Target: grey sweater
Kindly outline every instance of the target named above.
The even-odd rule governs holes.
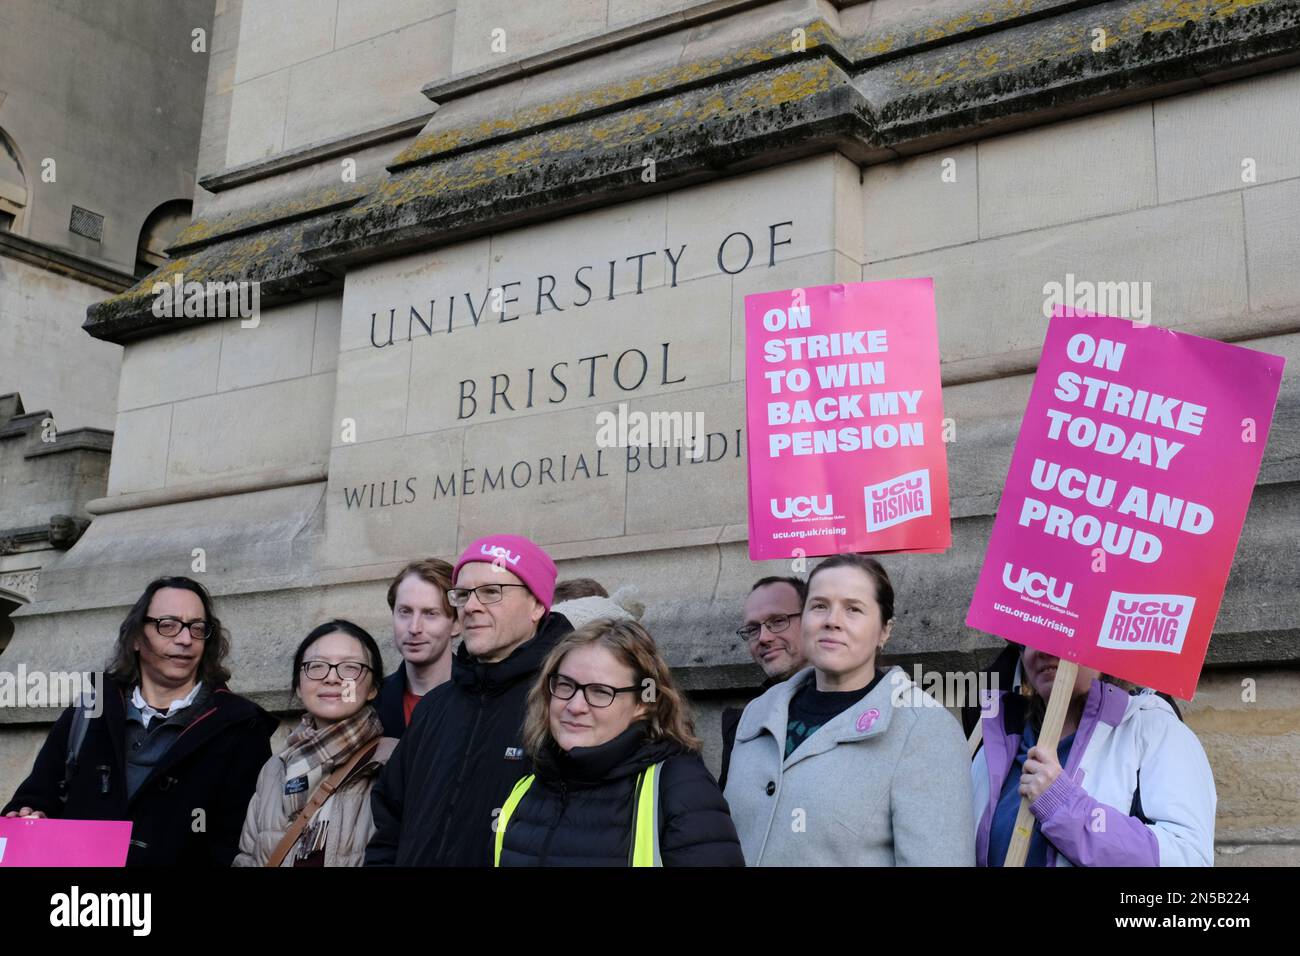
[[[189,705],[165,717],[161,716],[154,717],[146,729],[141,713],[128,696],[126,705],[127,715],[125,734],[125,747],[128,799],[132,798],[167,751],[190,723],[206,711],[212,695],[212,686],[204,681],[194,699]]]
[[[815,678],[812,667],[773,687],[746,707],[738,728],[725,793],[748,866],[915,866],[974,866],[974,834],[966,744],[959,723],[945,708],[914,684],[901,669],[894,666],[865,698],[823,725],[787,758],[783,759],[789,702],[804,682]]]

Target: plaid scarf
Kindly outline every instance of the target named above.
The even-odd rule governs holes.
[[[288,738],[285,749],[280,755],[286,766],[283,806],[288,821],[292,822],[303,809],[322,780],[361,748],[370,744],[383,735],[383,726],[373,707],[367,704],[356,714],[318,730],[311,715],[307,713]]]

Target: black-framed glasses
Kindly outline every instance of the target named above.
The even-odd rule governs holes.
[[[472,588],[451,588],[447,593],[449,603],[454,607],[458,608],[466,606],[471,594],[477,595],[479,602],[485,605],[499,603],[503,598],[503,587],[526,587],[526,585],[518,584],[487,584]]]
[[[317,681],[325,680],[332,669],[336,671],[340,679],[344,681],[357,681],[365,671],[370,669],[368,665],[357,662],[347,661],[336,664],[321,660],[305,661],[301,666],[302,673],[309,679]]]
[[[179,635],[181,631],[187,629],[194,640],[204,640],[208,637],[209,627],[207,621],[197,620],[186,622],[174,617],[164,617],[160,618],[144,617],[145,622],[154,624],[159,634],[167,638],[173,638]]]
[[[779,633],[787,629],[791,620],[801,616],[801,613],[771,615],[760,623],[751,623],[738,628],[735,633],[747,642],[752,641],[757,638],[762,627],[766,627],[770,633]]]
[[[588,704],[595,708],[604,708],[612,705],[618,693],[634,692],[641,689],[637,686],[616,688],[602,683],[593,683],[581,684],[564,675],[553,674],[548,677],[548,685],[551,695],[562,700],[572,699],[577,692],[581,690]]]

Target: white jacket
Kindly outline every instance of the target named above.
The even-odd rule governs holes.
[[[1131,696],[1118,686],[1097,680],[1092,685],[1069,757],[1056,781],[1030,805],[1049,843],[1047,865],[1122,866],[1213,866],[1216,793],[1212,771],[1200,742],[1162,697],[1149,690]],[[1002,694],[997,706],[983,715],[984,744],[971,765],[978,863],[986,866],[991,818],[1005,779],[1019,747],[1019,731],[1008,731],[1002,711],[1010,694]],[[1129,814],[1140,809],[1141,818]]]

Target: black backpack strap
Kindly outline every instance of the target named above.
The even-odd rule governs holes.
[[[77,771],[79,755],[89,726],[88,710],[94,705],[84,698],[80,705],[74,706],[69,731],[64,777],[59,786],[59,796],[61,801],[66,803],[71,782]]]
[[[1172,696],[1164,692],[1157,692],[1159,697],[1165,700],[1170,706],[1180,721],[1185,723],[1182,713],[1175,700]]]

